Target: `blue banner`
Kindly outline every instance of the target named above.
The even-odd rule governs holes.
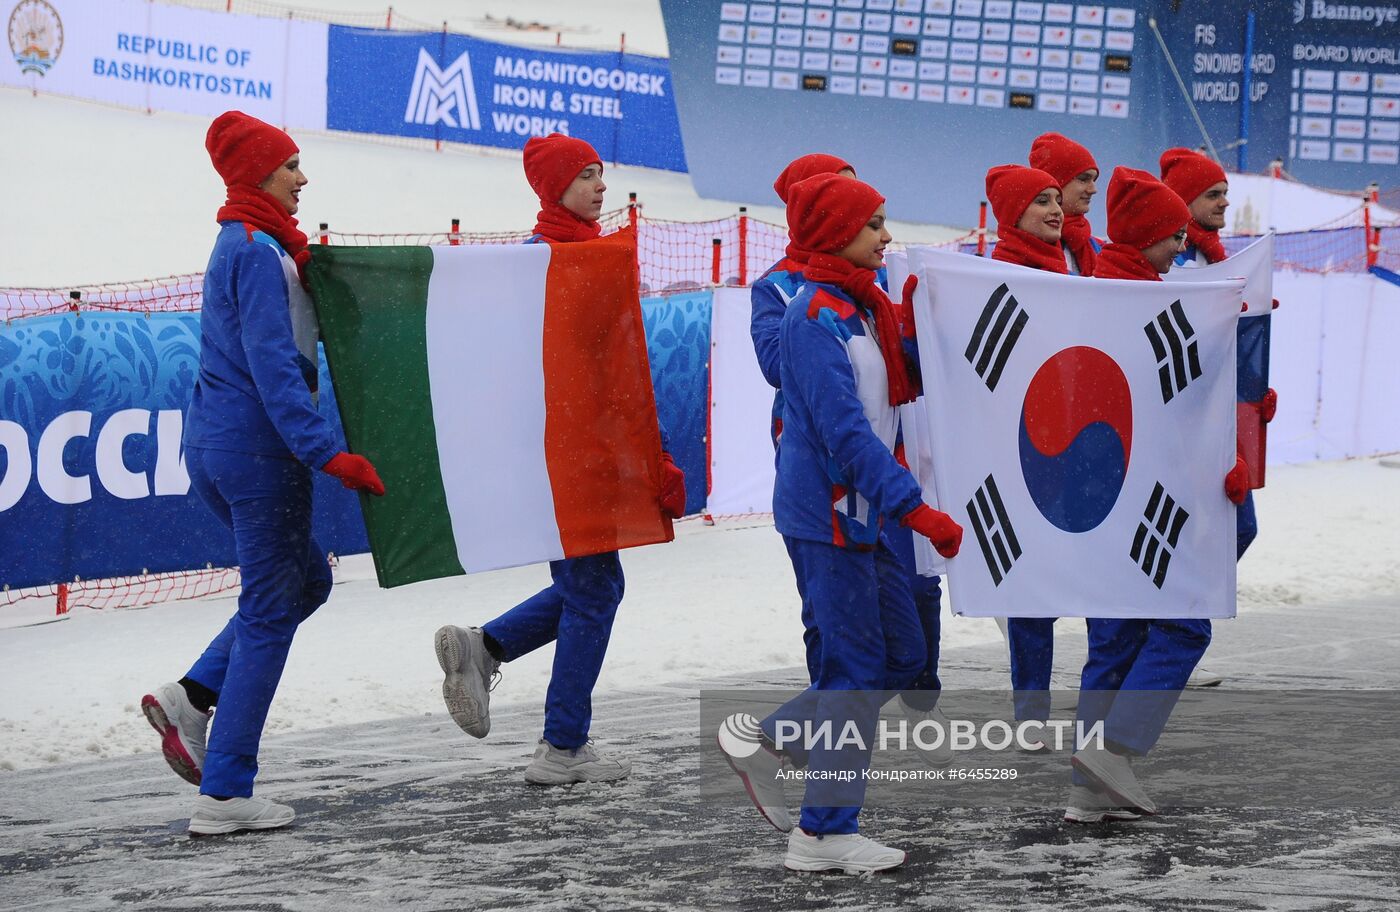
[[[1047,130],[1065,133],[1091,148],[1105,177],[1118,164],[1156,172],[1159,154],[1168,147],[1211,145],[1227,167],[1261,172],[1276,157],[1299,179],[1329,187],[1359,189],[1372,180],[1393,185],[1400,153],[1400,0],[1219,3],[1214,0],[869,0],[800,0],[702,3],[662,0],[680,117],[693,183],[702,196],[776,205],[771,182],[790,159],[815,150],[833,153],[852,161],[861,177],[889,194],[888,213],[895,219],[973,225],[988,167],[1026,160],[1032,140]],[[1090,219],[1103,232],[1103,209],[1097,206]]]
[[[66,581],[236,565],[232,536],[190,490],[182,456],[183,419],[199,366],[199,315],[186,314],[84,313],[25,318],[0,326],[0,585],[18,588]],[[321,545],[338,554],[368,550],[357,499],[334,479],[316,473],[315,530]],[[321,409],[339,428],[338,412],[329,396],[322,396]],[[323,361],[321,390],[331,391]]]
[[[606,161],[678,171],[686,171],[668,60],[624,53],[542,50],[502,44],[449,33],[408,33],[334,26],[329,29],[327,109],[327,127],[333,129],[522,149],[527,139],[557,131],[581,138],[592,144]]]
[[[711,341],[712,292],[704,291],[666,296],[645,298],[641,302],[659,421],[667,431],[672,458],[686,475],[687,513],[695,513],[705,509],[708,471],[707,428],[709,389],[709,356]]]

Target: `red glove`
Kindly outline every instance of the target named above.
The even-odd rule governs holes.
[[[1273,388],[1268,388],[1261,400],[1261,417],[1264,422],[1268,423],[1272,421],[1276,413],[1278,400],[1278,396],[1276,392]]]
[[[901,323],[902,335],[905,339],[915,339],[916,332],[913,302],[913,296],[918,284],[918,276],[912,274],[907,277],[903,287],[899,311],[899,318]]]
[[[374,467],[370,461],[361,456],[342,451],[337,454],[322,467],[322,471],[340,479],[346,488],[354,490],[363,490],[377,496],[384,496],[385,488]]]
[[[661,455],[661,487],[659,499],[663,514],[672,519],[678,519],[685,515],[686,495],[684,472],[675,465],[672,456],[664,450]]]
[[[901,525],[911,529],[929,539],[939,554],[946,558],[955,557],[959,550],[964,530],[946,513],[934,510],[926,504],[921,504],[900,520]]]
[[[1224,483],[1224,488],[1227,498],[1237,506],[1243,503],[1249,490],[1249,467],[1243,458],[1237,455],[1237,460],[1233,468],[1227,473]]]

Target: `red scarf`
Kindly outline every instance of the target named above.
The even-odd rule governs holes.
[[[1067,247],[1074,258],[1081,276],[1093,276],[1097,254],[1092,243],[1092,228],[1087,218],[1083,215],[1065,215],[1062,229],[1062,244]]]
[[[602,232],[600,224],[596,221],[582,219],[561,204],[542,201],[534,232],[549,241],[561,243],[590,240],[599,237]]]
[[[1045,271],[1068,275],[1068,270],[1062,247],[1057,244],[1052,244],[1016,227],[998,225],[998,240],[992,255],[993,259]]]
[[[920,393],[911,381],[904,357],[899,322],[894,304],[877,283],[875,271],[859,268],[842,257],[832,254],[803,251],[806,260],[803,272],[806,279],[817,283],[835,285],[851,296],[873,319],[876,339],[886,366],[890,405],[897,406],[913,401]]]
[[[1098,278],[1157,281],[1162,281],[1160,274],[1138,248],[1124,244],[1110,243],[1099,250],[1094,276]]]
[[[1227,254],[1219,237],[1218,231],[1203,228],[1193,219],[1187,223],[1187,241],[1199,251],[1204,254],[1208,262],[1212,264],[1220,262],[1227,258]]]
[[[216,215],[216,222],[235,221],[242,222],[273,237],[288,255],[293,259],[304,284],[303,270],[310,257],[307,235],[297,228],[298,223],[275,198],[261,189],[244,185],[236,185],[227,188],[227,199]]]

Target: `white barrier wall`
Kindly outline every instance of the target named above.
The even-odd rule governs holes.
[[[1274,275],[1274,294],[1281,306],[1273,315],[1270,384],[1279,393],[1279,410],[1268,431],[1268,463],[1274,465],[1338,459],[1400,451],[1400,288],[1367,274],[1335,273],[1322,275],[1279,272]],[[720,289],[715,293],[712,361],[710,431],[713,481],[708,510],[715,515],[770,511],[774,464],[768,429],[772,392],[759,372],[748,332],[748,289]]]
[[[38,0],[16,9],[9,34],[14,54],[0,62],[0,84],[126,106],[212,116],[234,108],[286,128],[326,129],[328,24],[236,15],[137,0]]]
[[[707,502],[707,511],[718,516],[770,511],[775,474],[774,455],[770,427],[774,392],[759,369],[749,330],[751,309],[749,288],[716,288],[712,302],[710,397],[710,449],[711,488]]]
[[[1275,273],[1274,292],[1281,305],[1272,318],[1270,384],[1279,393],[1279,410],[1268,432],[1268,463],[1284,464],[1372,455],[1400,450],[1400,287],[1365,274],[1335,273],[1323,275]]]

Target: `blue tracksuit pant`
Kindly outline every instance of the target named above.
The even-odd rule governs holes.
[[[1053,643],[1055,618],[1007,618],[1007,636],[1010,654],[1010,667],[1015,717],[1017,721],[1034,720],[1045,721],[1050,717],[1051,700],[1049,691],[1053,661]]]
[[[591,694],[600,673],[616,612],[624,594],[624,576],[617,551],[601,554],[549,562],[553,584],[482,627],[485,632],[503,648],[502,661],[509,662],[551,642],[557,642],[552,673],[546,696],[544,739],[560,749],[576,749],[587,742],[591,719]]]
[[[784,537],[804,604],[810,604],[821,642],[819,671],[812,686],[761,722],[770,740],[779,740],[778,722],[810,723],[814,730],[828,722],[837,736],[848,721],[854,721],[863,743],[840,748],[818,741],[806,755],[806,769],[819,777],[823,772],[854,771],[853,782],[812,779],[808,782],[800,820],[801,828],[816,834],[855,834],[866,785],[860,772],[868,767],[880,708],[887,691],[905,689],[927,666],[928,655],[910,588],[909,571],[884,543],[874,552],[851,551],[826,543]]]
[[[1237,507],[1236,515],[1237,519],[1237,561],[1241,558],[1255,539],[1258,532],[1257,519],[1252,491],[1248,491],[1243,503]]]
[[[233,533],[242,582],[236,613],[186,675],[219,695],[202,776],[202,794],[248,798],[253,792],[260,738],[297,626],[327,600],[333,583],[326,555],[311,535],[312,481],[310,469],[291,459],[186,447],[186,467],[195,493]]]
[[[910,706],[923,711],[931,710],[937,703],[941,689],[938,671],[941,630],[941,593],[940,578],[922,576],[917,573],[912,530],[891,523],[885,526],[884,535],[899,562],[908,570],[910,585],[926,648],[926,666],[904,692],[903,697]],[[809,600],[802,599],[802,619],[809,681],[816,682],[820,670],[820,637]]]
[[[1189,677],[1211,641],[1211,621],[1204,619],[1151,620],[1143,619],[1088,619],[1088,657],[1082,675],[1077,721],[1086,730],[1102,720],[1106,740],[1129,750],[1133,755],[1146,755],[1157,742]],[[1076,770],[1074,780],[1078,785],[1086,781]]]

